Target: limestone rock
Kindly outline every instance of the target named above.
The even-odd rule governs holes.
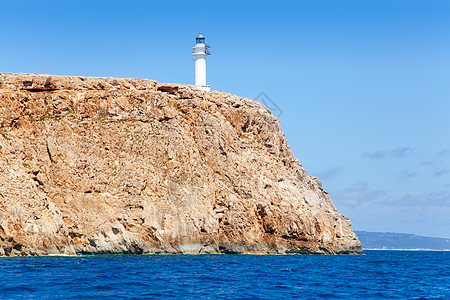
[[[53,76],[48,75],[0,73],[0,255],[38,255],[54,253],[246,253],[353,253],[361,251],[361,245],[351,228],[349,219],[338,213],[317,177],[308,176],[289,148],[277,118],[258,102],[217,91],[201,92],[188,85],[158,83],[152,80]]]

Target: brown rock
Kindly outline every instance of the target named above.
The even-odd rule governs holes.
[[[339,214],[317,178],[308,176],[288,146],[278,121],[265,107],[255,101],[216,91],[201,92],[188,85],[164,84],[149,80],[77,77],[0,73],[0,255],[37,255],[53,253],[232,253],[236,252],[279,253],[352,253],[361,251],[361,245],[352,230],[349,219]]]

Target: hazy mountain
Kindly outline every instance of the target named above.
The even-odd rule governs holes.
[[[412,234],[395,233],[385,232],[377,232],[355,231],[362,244],[363,249],[421,249],[444,250],[450,250],[450,239],[432,237],[420,236]]]

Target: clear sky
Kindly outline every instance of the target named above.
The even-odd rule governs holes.
[[[194,84],[194,65],[191,54],[196,34],[202,30],[213,54],[207,59],[208,81],[212,88],[251,98],[264,91],[281,110],[280,121],[290,146],[309,174],[319,176],[340,212],[350,217],[355,230],[402,232],[450,238],[450,0],[307,1],[102,1],[56,1],[4,0],[1,4],[0,72],[18,72],[72,75],[150,78],[158,81]]]

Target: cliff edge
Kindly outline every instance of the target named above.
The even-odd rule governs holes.
[[[258,102],[218,91],[201,92],[188,85],[159,83],[151,80],[80,77],[0,73],[0,255],[28,255],[92,253],[354,253],[362,250],[348,218],[338,213],[317,177],[308,176],[289,148],[277,118]]]

